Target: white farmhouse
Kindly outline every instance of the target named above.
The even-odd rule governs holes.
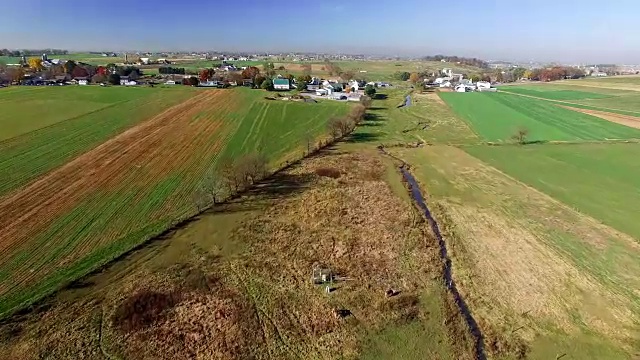
[[[478,81],[476,85],[478,89],[479,90],[491,88],[491,83],[486,81]]]

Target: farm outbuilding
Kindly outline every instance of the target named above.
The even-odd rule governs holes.
[[[289,79],[274,79],[273,82],[273,88],[276,90],[290,90],[290,83]]]
[[[478,90],[482,89],[486,89],[491,88],[491,83],[486,81],[480,81],[476,83]]]

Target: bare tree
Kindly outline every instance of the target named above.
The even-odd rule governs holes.
[[[328,123],[327,125],[329,132],[333,138],[335,140],[341,137],[342,133],[341,132],[340,119],[338,118],[331,118]]]
[[[352,119],[348,118],[342,118],[340,119],[339,120],[339,128],[341,133],[341,137],[344,137],[352,132],[355,128],[355,123]]]
[[[209,171],[205,177],[203,185],[203,189],[210,198],[210,201],[215,205],[221,202],[224,194],[225,181],[220,177],[216,175],[214,171]]]
[[[329,120],[328,127],[329,131],[335,141],[336,140],[344,137],[352,132],[355,128],[355,122],[349,117],[342,118],[333,118]]]
[[[526,127],[520,127],[512,137],[512,139],[516,141],[518,144],[522,145],[526,144],[529,131]]]
[[[236,173],[240,177],[243,187],[254,184],[258,181],[262,180],[268,173],[267,169],[268,161],[266,157],[263,153],[257,152],[246,155],[239,159],[235,167],[236,169]]]
[[[360,100],[360,104],[361,104],[367,109],[369,109],[370,108],[372,104],[372,100],[371,97],[364,95],[363,95]]]
[[[225,158],[220,161],[219,172],[222,177],[230,195],[237,193],[240,189],[241,185],[240,179],[236,171],[235,163],[229,158]]]
[[[364,105],[360,104],[358,104],[352,108],[350,113],[348,117],[352,121],[357,125],[361,123],[364,119],[365,113],[366,113],[366,109]]]
[[[304,141],[306,145],[307,149],[307,155],[310,155],[312,151],[314,144],[314,140],[315,140],[312,134],[311,133],[307,133],[304,137]]]
[[[198,214],[202,212],[203,210],[207,208],[208,204],[207,195],[203,188],[202,187],[198,187],[192,194],[192,201],[196,208]]]

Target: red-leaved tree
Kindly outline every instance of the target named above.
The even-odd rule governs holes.
[[[204,82],[209,80],[214,76],[215,72],[213,69],[204,69],[200,71],[199,77],[200,81]]]
[[[88,77],[89,75],[88,71],[84,68],[81,66],[75,66],[72,71],[70,75],[74,78],[84,77]]]

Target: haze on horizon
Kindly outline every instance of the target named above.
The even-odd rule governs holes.
[[[520,1],[495,0],[491,1],[463,0],[447,2],[426,0],[369,1],[357,0],[348,1],[248,0],[241,3],[228,1],[183,0],[177,3],[164,0],[152,2],[69,0],[62,3],[42,0],[25,0],[2,3],[3,20],[0,24],[0,48],[60,48],[72,51],[132,50],[165,51],[217,50],[222,51],[290,51],[414,56],[446,54],[493,59],[525,61],[550,61],[584,63],[640,63],[640,38],[635,19],[640,10],[640,2],[629,0],[612,0],[603,7],[601,1],[585,0],[578,4],[556,0]]]

